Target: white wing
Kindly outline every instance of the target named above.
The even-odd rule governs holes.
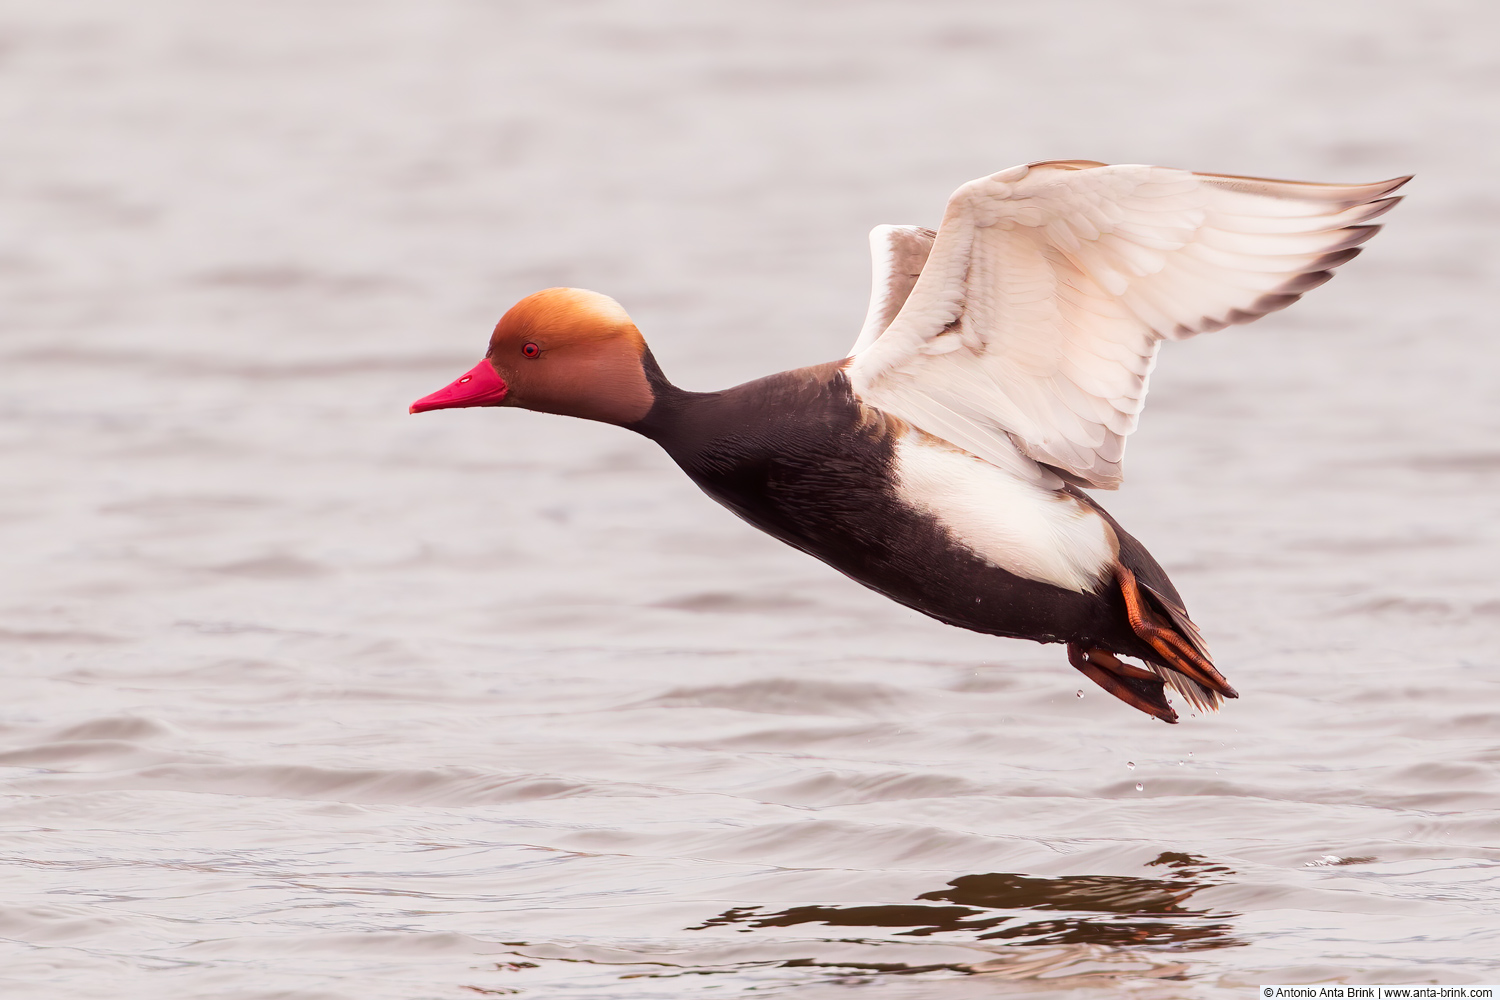
[[[923,268],[937,234],[933,230],[912,226],[880,225],[869,233],[872,261],[872,294],[866,318],[858,338],[849,354],[855,354],[872,344],[889,326],[905,303]]]
[[[1152,166],[1053,161],[1017,167],[965,184],[951,197],[934,245],[915,285],[886,332],[866,341],[878,321],[875,305],[847,371],[859,398],[994,463],[1045,477],[1028,459],[1053,467],[1084,485],[1110,489],[1119,486],[1125,437],[1135,428],[1159,343],[1254,320],[1327,280],[1380,227],[1364,225],[1400,200],[1384,197],[1410,178],[1363,185],[1314,184],[1203,174]]]

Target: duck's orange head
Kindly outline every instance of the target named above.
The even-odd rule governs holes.
[[[469,406],[512,406],[629,425],[643,419],[655,400],[645,369],[646,345],[624,308],[610,297],[583,289],[551,288],[530,295],[513,306],[496,325],[484,360],[452,384],[411,404],[410,412]]]

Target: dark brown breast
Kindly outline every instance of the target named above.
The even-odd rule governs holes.
[[[1103,639],[1101,632],[1114,630],[1107,600],[1015,576],[982,560],[954,540],[936,519],[901,500],[892,475],[896,437],[909,431],[904,423],[858,403],[839,362],[781,373],[717,393],[689,393],[664,385],[649,416],[633,428],[657,441],[708,495],[753,525],[832,566],[862,584],[927,615],[975,631],[1047,641]]]

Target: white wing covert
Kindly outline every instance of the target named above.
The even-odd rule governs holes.
[[[1251,321],[1286,306],[1330,277],[1380,227],[1364,225],[1400,200],[1386,197],[1409,178],[1364,185],[1315,184],[1202,174],[1163,167],[1052,161],[1017,167],[965,184],[954,193],[914,285],[901,286],[917,255],[899,249],[912,227],[882,227],[872,234],[877,279],[871,309],[847,370],[858,398],[986,460],[1037,481],[1052,479],[1038,462],[1083,485],[1112,490],[1119,485],[1125,438],[1135,428],[1160,343]]]

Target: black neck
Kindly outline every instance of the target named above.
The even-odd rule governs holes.
[[[626,427],[654,440],[661,440],[663,436],[669,436],[697,405],[720,394],[694,392],[682,389],[671,383],[665,375],[648,347],[642,359],[643,369],[654,398],[653,406],[644,418]]]

